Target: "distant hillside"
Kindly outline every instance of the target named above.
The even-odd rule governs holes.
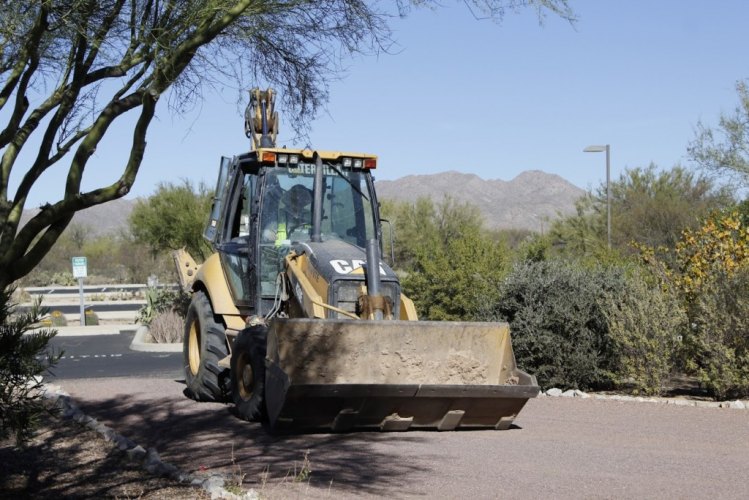
[[[86,227],[90,229],[92,236],[96,236],[115,233],[127,227],[128,218],[137,200],[119,199],[92,207],[76,213],[71,224],[78,224]],[[21,222],[22,225],[39,212],[39,209],[24,210]]]
[[[549,222],[557,218],[559,213],[566,215],[573,213],[575,200],[584,194],[584,190],[573,185],[559,176],[538,171],[525,171],[511,181],[485,180],[475,175],[450,171],[436,174],[407,176],[393,181],[376,181],[376,188],[380,199],[412,201],[420,197],[430,197],[437,202],[447,193],[459,202],[468,202],[477,206],[480,210],[488,227],[498,229],[527,229],[539,231],[549,227]],[[128,218],[137,200],[120,199],[84,210],[75,215],[73,223],[89,227],[93,235],[115,233],[126,227]],[[24,211],[22,224],[37,213],[38,209]]]
[[[471,203],[479,208],[488,227],[496,229],[526,229],[541,231],[549,228],[549,222],[559,217],[559,214],[568,215],[574,213],[574,202],[586,192],[557,175],[534,170],[521,173],[511,181],[495,180],[484,180],[476,175],[451,171],[437,174],[408,176],[392,181],[376,181],[378,198],[386,200],[412,201],[421,197],[429,197],[437,203],[446,195],[450,195],[455,201]]]

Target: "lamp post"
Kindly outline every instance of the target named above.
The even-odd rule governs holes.
[[[611,200],[610,177],[610,144],[604,145],[592,145],[587,147],[582,151],[595,153],[602,152],[606,152],[606,179],[607,201],[607,240],[608,248],[611,249]]]

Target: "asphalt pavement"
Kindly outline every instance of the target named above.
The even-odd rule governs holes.
[[[170,352],[165,352],[157,347],[153,348],[155,352],[144,350],[142,344],[138,346],[133,345],[138,329],[137,325],[101,325],[97,326],[71,326],[59,328],[57,337],[53,338],[50,344],[54,351],[64,353],[50,374],[44,380],[55,384],[64,379],[108,378],[119,377],[158,377],[170,379],[178,379],[183,377],[183,371],[181,347],[177,346]]]
[[[187,472],[202,474],[220,473],[230,477],[245,477],[245,485],[270,498],[441,498],[453,499],[584,498],[749,498],[749,410],[572,398],[541,397],[529,401],[510,430],[384,433],[366,432],[298,434],[271,436],[258,424],[241,421],[232,415],[230,405],[191,402],[182,395],[183,383],[163,378],[62,380],[62,388],[70,393],[84,411],[146,448],[156,448],[162,459]]]

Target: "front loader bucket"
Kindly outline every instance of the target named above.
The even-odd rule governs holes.
[[[266,402],[271,428],[324,429],[339,431],[360,428],[387,430],[404,430],[416,428],[451,430],[462,428],[508,428],[528,399],[537,396],[539,389],[535,378],[517,368],[512,350],[508,324],[502,323],[329,320],[309,319],[275,319],[269,328],[266,364]]]

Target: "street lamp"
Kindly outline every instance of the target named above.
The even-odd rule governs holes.
[[[582,151],[595,153],[602,152],[606,152],[606,179],[607,201],[607,238],[608,248],[611,249],[611,200],[610,177],[610,145],[606,144],[607,145],[592,145],[587,147]]]

